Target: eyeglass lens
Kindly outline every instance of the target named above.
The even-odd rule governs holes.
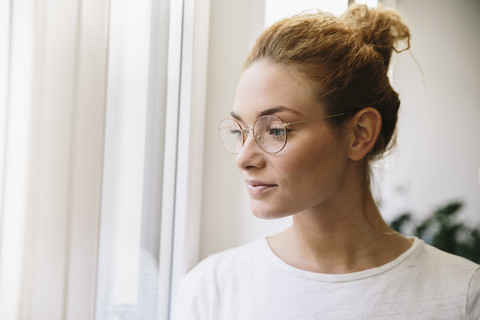
[[[286,143],[286,139],[287,139],[285,126],[281,119],[272,115],[259,117],[256,121],[253,128],[254,137],[257,144],[265,151],[271,153],[276,153],[282,150]],[[248,130],[242,128],[238,122],[232,119],[224,119],[220,124],[219,131],[223,142],[228,151],[235,153],[239,153],[248,135]]]

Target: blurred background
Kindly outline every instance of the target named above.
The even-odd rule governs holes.
[[[341,14],[352,0],[295,0],[0,0],[0,320],[28,319],[168,319],[170,302],[180,279],[195,264],[208,255],[279,231],[290,225],[290,218],[273,221],[260,221],[250,214],[248,197],[233,162],[233,156],[224,150],[217,132],[217,123],[229,114],[244,59],[261,31],[279,18],[314,8]],[[480,3],[475,0],[383,0],[381,4],[399,9],[413,33],[411,50],[394,56],[390,72],[392,82],[402,101],[396,146],[388,157],[374,165],[373,191],[387,222],[393,222],[404,213],[410,214],[410,223],[425,221],[439,208],[454,204],[456,223],[475,228],[480,222],[480,62],[476,53],[480,51]],[[356,1],[376,7],[378,1]]]

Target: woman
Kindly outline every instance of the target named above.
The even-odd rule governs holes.
[[[211,256],[203,261],[187,275],[179,290],[174,311],[174,319],[464,319],[480,319],[480,268],[472,262],[440,251],[415,238],[406,237],[391,230],[383,220],[370,192],[369,183],[369,163],[382,155],[390,144],[394,133],[400,101],[391,86],[387,74],[391,54],[399,40],[406,40],[408,49],[410,36],[408,28],[394,11],[383,9],[369,9],[365,6],[353,6],[340,18],[320,12],[295,16],[278,22],[263,32],[249,55],[238,86],[230,119],[221,122],[219,130],[227,149],[236,154],[235,162],[246,184],[253,213],[258,217],[268,219],[292,216],[293,225],[279,234]]]

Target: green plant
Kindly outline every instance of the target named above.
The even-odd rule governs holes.
[[[413,235],[442,250],[450,253],[464,257],[477,263],[480,263],[480,228],[467,226],[463,223],[458,221],[457,215],[462,207],[462,202],[455,201],[443,206],[436,210],[429,216],[422,221],[413,221],[411,213],[405,213],[400,215],[394,220],[390,224],[393,229],[407,235]]]

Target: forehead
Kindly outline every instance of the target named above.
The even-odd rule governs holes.
[[[267,109],[281,107],[292,109],[295,113],[307,115],[317,115],[323,112],[321,104],[316,97],[316,84],[308,78],[293,65],[286,66],[272,63],[265,61],[257,61],[246,69],[243,73],[238,84],[233,109],[233,113],[250,121]]]

